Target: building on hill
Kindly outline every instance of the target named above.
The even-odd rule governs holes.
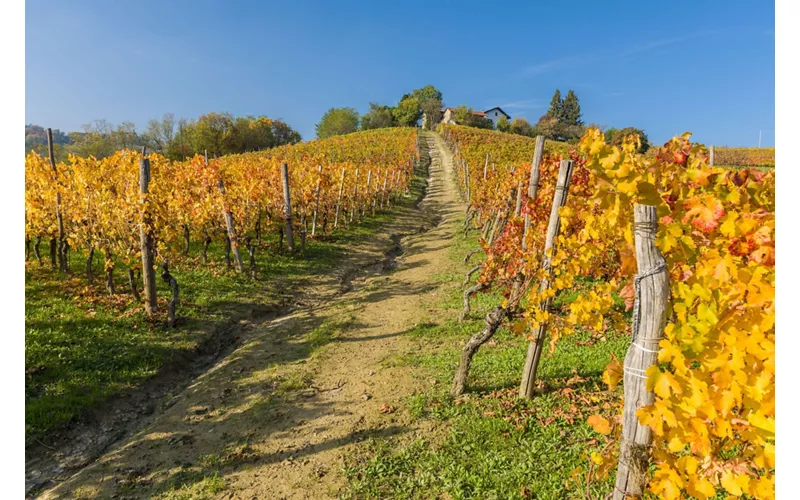
[[[498,119],[499,120],[501,116],[503,116],[510,121],[511,117],[499,107],[494,107],[484,112],[484,116],[489,119],[494,123],[496,129]]]
[[[501,116],[505,116],[509,120],[512,118],[499,107],[495,107],[485,111],[477,111],[471,110],[472,114],[490,119],[496,127],[497,121]],[[451,124],[456,124],[455,115],[455,108],[449,108],[449,107],[442,110],[442,123]]]

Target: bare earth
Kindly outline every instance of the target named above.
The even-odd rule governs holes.
[[[364,439],[373,436],[409,438],[428,432],[397,407],[404,398],[420,390],[427,381],[414,376],[407,367],[393,367],[392,360],[414,351],[415,345],[404,333],[421,323],[441,321],[429,313],[427,304],[444,290],[436,277],[452,267],[447,253],[462,209],[452,178],[452,161],[438,135],[423,133],[432,157],[426,196],[417,208],[408,208],[371,241],[354,249],[339,274],[317,284],[303,294],[303,306],[292,314],[251,328],[243,345],[199,377],[151,419],[146,427],[64,482],[42,494],[40,498],[149,498],[173,489],[192,497],[203,495],[219,498],[335,498],[346,484],[342,474],[343,459]],[[219,470],[219,479],[208,479],[210,469]]]

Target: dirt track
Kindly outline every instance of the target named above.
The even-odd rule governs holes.
[[[427,133],[423,136],[432,156],[426,195],[418,207],[403,210],[398,217],[371,241],[354,249],[338,275],[329,277],[304,293],[303,306],[295,313],[255,327],[244,344],[197,379],[151,420],[149,425],[58,486],[42,494],[41,498],[78,497],[147,498],[181,486],[191,496],[203,494],[220,498],[334,498],[346,483],[341,475],[342,457],[369,436],[413,436],[422,432],[403,412],[394,410],[400,400],[420,389],[425,381],[414,377],[407,368],[393,367],[391,360],[413,350],[414,345],[403,333],[428,320],[428,303],[441,290],[435,276],[449,269],[448,251],[461,208],[452,178],[452,163],[439,136]],[[208,479],[210,470],[218,470],[220,479]]]

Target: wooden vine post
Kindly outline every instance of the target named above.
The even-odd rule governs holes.
[[[381,193],[381,197],[380,208],[383,209],[384,207],[384,203],[386,194],[387,184],[389,176],[389,170],[387,169],[385,173],[385,175],[382,189]]]
[[[52,135],[52,129],[48,127],[47,131],[48,151],[50,164],[54,175],[54,181],[56,184],[56,207],[55,205],[58,233],[58,246],[56,250],[51,239],[51,257],[54,269],[56,259],[54,253],[57,253],[58,266],[60,271],[67,272],[66,257],[66,252],[65,248],[66,240],[64,232],[64,227],[63,216],[61,208],[61,193],[58,187],[58,181],[57,177],[58,173],[54,155],[54,147]]]
[[[709,165],[713,167],[715,164],[715,149],[713,145],[709,147]]]
[[[292,212],[289,183],[288,165],[284,162],[281,166],[281,171],[284,199],[284,215],[288,248],[290,252],[294,253],[294,244],[292,226]]]
[[[318,215],[320,198],[321,190],[321,180],[322,168],[321,164],[318,168],[318,173],[320,177],[317,182],[316,189],[315,202],[315,206],[313,214],[311,236],[315,237]]]
[[[357,210],[358,204],[357,206],[358,183],[358,178],[359,170],[357,167],[355,170],[355,177],[353,194],[353,198],[351,206],[351,210],[349,216],[349,222],[352,223],[353,221],[354,212]]]
[[[635,290],[633,314],[633,336],[623,366],[624,404],[622,436],[616,480],[613,496],[613,500],[623,500],[630,497],[641,497],[646,484],[650,445],[652,440],[651,428],[640,424],[636,415],[637,409],[654,403],[654,394],[647,391],[645,371],[656,362],[659,348],[658,344],[663,338],[670,292],[668,275],[664,259],[655,245],[658,221],[656,206],[634,205],[634,241],[638,273],[634,278]]]
[[[484,167],[483,172],[483,179],[484,181],[487,180],[488,171],[489,159],[489,154],[487,153]]]
[[[152,233],[152,223],[148,207],[148,197],[150,177],[150,164],[149,159],[145,157],[146,151],[143,147],[142,156],[139,162],[140,198],[142,206],[140,229],[140,247],[142,259],[142,277],[144,286],[145,306],[146,312],[150,315],[157,311],[157,305],[156,288],[154,264],[154,239]],[[132,290],[135,290],[135,284],[132,282]]]
[[[535,142],[534,156],[532,160],[529,180],[528,197],[530,203],[534,202],[537,194],[540,176],[540,165],[543,157],[545,141],[544,135],[537,135]],[[531,221],[530,215],[526,213],[524,220],[524,226],[522,246],[523,250],[527,249],[526,237],[530,229]]]
[[[337,228],[339,219],[341,205],[343,196],[345,175],[346,173],[346,169],[342,167],[342,171],[340,185],[336,207],[334,224],[334,228]]]
[[[226,225],[229,244],[232,250],[236,263],[237,269],[239,272],[243,272],[243,265],[240,252],[237,234],[236,232],[232,213],[225,201],[226,191],[223,180],[221,178],[218,182],[218,187],[223,199],[223,213]]]
[[[555,241],[560,229],[560,222],[559,209],[566,204],[569,186],[573,170],[573,162],[569,160],[562,160],[560,164],[551,212],[546,237],[542,267],[545,271],[545,276],[541,281],[539,291],[543,292],[550,288],[551,259],[555,251]],[[523,398],[532,398],[534,394],[536,374],[547,329],[547,323],[543,322],[537,329],[534,336],[534,340],[530,342],[523,371],[519,394]],[[540,306],[543,312],[549,312],[553,297],[548,297]]]

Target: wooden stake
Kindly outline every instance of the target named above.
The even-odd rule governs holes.
[[[524,183],[520,181],[516,190],[515,218],[521,216],[522,198],[522,194]]]
[[[149,212],[145,207],[141,215],[142,219],[140,225],[140,247],[142,259],[142,275],[144,287],[145,305],[146,312],[150,315],[157,311],[157,303],[154,264],[154,242],[151,227],[151,220]],[[145,150],[142,151],[143,156],[139,161],[140,198],[145,201],[149,192],[150,172],[150,164],[149,159],[144,157]]]
[[[489,154],[487,153],[484,167],[483,174],[483,180],[485,180],[487,179],[489,160]]]
[[[281,171],[284,199],[284,217],[286,229],[287,243],[289,251],[293,253],[294,251],[294,244],[292,226],[292,211],[290,193],[288,170],[288,165],[284,162],[281,166]]]
[[[655,244],[658,222],[656,206],[634,205],[634,240],[638,274],[635,278],[638,283],[638,307],[634,307],[634,314],[638,313],[640,318],[634,318],[634,326],[638,325],[624,361],[624,405],[622,437],[615,488],[613,494],[614,500],[641,496],[648,478],[649,449],[652,439],[651,428],[640,424],[636,415],[637,410],[654,402],[654,394],[647,391],[645,373],[648,368],[656,363],[659,349],[658,344],[663,337],[666,322],[670,288],[665,262]]]
[[[709,165],[713,167],[715,164],[715,149],[713,145],[709,147]]]
[[[546,273],[540,284],[540,293],[550,288],[549,276],[551,271],[551,260],[555,251],[554,243],[560,229],[560,222],[559,209],[566,204],[569,185],[573,169],[573,162],[569,160],[562,160],[560,164],[545,244],[544,255],[542,266]],[[542,323],[537,330],[534,340],[530,343],[523,372],[519,395],[523,398],[532,398],[534,394],[536,374],[543,344],[547,329],[547,323]],[[540,307],[544,312],[549,312],[553,297],[548,297]]]
[[[226,225],[228,236],[228,240],[236,262],[237,269],[239,272],[243,272],[243,265],[240,252],[237,234],[236,233],[233,216],[225,201],[226,192],[223,179],[218,180],[218,188],[222,194],[223,202],[223,214]]]
[[[58,233],[58,239],[57,258],[60,271],[67,272],[65,244],[66,242],[63,217],[61,206],[61,194],[57,177],[58,173],[54,156],[54,145],[52,135],[52,129],[48,127],[47,131],[48,151],[50,164],[54,174],[54,181],[56,185],[56,213]]]
[[[317,182],[316,191],[315,202],[315,206],[313,214],[311,236],[314,237],[316,232],[317,221],[318,215],[319,205],[321,190],[321,178],[322,168],[321,164],[318,168],[318,173],[320,177]]]
[[[359,170],[360,169],[356,168],[355,173],[355,177],[353,195],[353,199],[351,205],[351,210],[349,216],[349,221],[352,223],[354,214],[357,208],[358,178]]]
[[[531,165],[528,192],[528,202],[531,203],[535,202],[537,194],[540,176],[540,165],[543,156],[545,140],[544,136],[538,135],[536,138],[534,154]],[[525,251],[527,248],[526,237],[530,229],[531,221],[530,214],[525,214],[522,247]]]
[[[338,227],[339,217],[343,194],[346,169],[342,168],[341,178],[340,185],[336,207],[334,225],[334,229]]]

